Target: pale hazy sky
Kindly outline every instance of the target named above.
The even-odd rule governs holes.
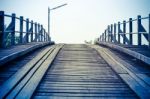
[[[47,9],[49,5],[51,8],[55,7],[64,3],[68,3],[68,5],[63,7],[59,9],[53,10],[51,13],[51,34],[52,40],[53,40],[58,43],[83,43],[85,39],[86,40],[88,41],[90,40],[94,40],[94,38],[96,38],[106,29],[107,25],[111,24],[115,22],[126,20],[131,17],[132,18],[136,18],[138,14],[139,15],[146,16],[150,13],[150,0],[0,0],[0,10],[4,10],[7,14],[16,13],[17,16],[24,16],[24,18],[28,18],[44,25],[44,26],[47,30]]]

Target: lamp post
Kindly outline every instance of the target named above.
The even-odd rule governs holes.
[[[48,7],[48,33],[50,37],[50,12],[52,10],[53,10],[57,9],[66,5],[68,4],[66,3],[55,7],[51,9]],[[52,38],[50,38],[50,39],[51,39]]]

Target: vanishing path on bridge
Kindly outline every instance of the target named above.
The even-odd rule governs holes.
[[[91,99],[100,98],[138,98],[136,93],[133,91],[132,87],[130,88],[127,83],[123,81],[118,72],[109,65],[100,55],[96,50],[87,45],[81,44],[72,44],[64,45],[60,44],[58,45],[54,45],[42,48],[38,50],[31,54],[31,53],[26,56],[16,60],[14,62],[8,63],[6,69],[5,66],[0,73],[1,83],[1,88],[4,91],[0,93],[1,97],[14,98],[14,97],[23,99],[32,98],[61,98],[87,98]]]
[[[133,92],[118,76],[112,69],[105,61],[101,56],[99,56],[97,52],[91,48],[85,45],[65,45],[62,49],[58,54],[51,67],[46,74],[43,79],[33,96],[35,98],[48,98],[46,97],[55,98],[67,97],[82,98],[88,98],[108,97],[125,97],[127,98],[136,96]]]

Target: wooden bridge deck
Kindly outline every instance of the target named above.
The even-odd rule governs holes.
[[[3,48],[5,49],[1,48],[0,49],[0,66],[16,58],[26,54],[29,52],[30,52],[38,48],[42,47],[46,45],[49,45],[51,43],[49,42],[30,42],[32,43],[28,43],[21,45],[12,46],[8,48]]]
[[[146,63],[150,65],[150,48],[149,50],[148,46],[142,45],[143,46],[135,45],[130,45],[116,44],[109,42],[97,42],[98,44],[103,45],[116,50],[127,54],[133,57]]]
[[[56,99],[60,98],[66,99],[70,98],[77,99],[83,98],[89,99],[110,98],[114,99],[115,98],[119,99],[126,98],[133,99],[137,98],[150,99],[150,82],[149,84],[150,79],[149,75],[150,73],[150,69],[148,64],[140,62],[131,56],[106,47],[93,45],[75,44],[68,44],[66,45],[56,45],[44,47],[36,51],[30,53],[23,57],[3,65],[0,68],[2,68],[0,71],[0,91],[0,99],[5,98],[12,99],[10,98],[23,99],[33,98],[38,99],[49,98]]]
[[[49,97],[53,99],[54,98],[76,98],[74,99],[83,98],[93,98],[91,99],[98,98],[136,98],[136,96],[132,90],[124,83],[112,69],[105,61],[102,57],[98,55],[96,51],[90,48],[85,45],[65,45],[59,53],[54,61],[53,65],[52,66],[48,71],[44,77],[42,81],[35,92],[33,96],[33,98],[45,98]]]

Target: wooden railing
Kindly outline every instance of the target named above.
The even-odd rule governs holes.
[[[48,33],[47,33],[43,27],[44,26],[40,24],[31,20],[30,22],[28,18],[26,19],[25,20],[23,16],[17,17],[16,18],[16,14],[13,13],[12,15],[8,15],[3,12],[5,11],[0,11],[0,47],[4,47],[2,48],[8,47],[13,45],[22,44],[33,42],[45,42],[50,41],[50,37]],[[9,18],[12,21],[8,24],[7,28],[6,26],[7,20],[5,19]],[[17,29],[18,27],[18,31]]]
[[[97,41],[100,42],[110,42],[118,44],[135,45],[148,45],[150,48],[150,14],[146,17],[141,17],[139,14],[136,19],[129,18],[129,20],[128,21],[118,22],[116,25],[116,23],[109,25],[108,26],[106,30],[100,36]],[[145,21],[144,22],[144,23],[141,22]]]

